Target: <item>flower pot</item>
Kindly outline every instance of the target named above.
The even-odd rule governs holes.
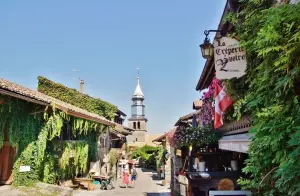
[[[231,167],[233,171],[237,171],[238,169],[238,162],[236,160],[232,160],[231,163]]]
[[[199,171],[203,172],[204,170],[205,172],[205,162],[199,162]]]

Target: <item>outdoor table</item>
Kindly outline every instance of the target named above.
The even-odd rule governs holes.
[[[74,178],[74,182],[80,183],[79,184],[84,186],[85,185],[81,183],[86,183],[88,184],[87,189],[88,187],[88,191],[92,191],[96,188],[95,187],[93,184],[94,179],[86,178]],[[81,189],[81,186],[80,187]]]
[[[99,181],[101,183],[102,180],[106,180],[109,179],[109,176],[99,175],[90,176],[92,177],[92,179]]]

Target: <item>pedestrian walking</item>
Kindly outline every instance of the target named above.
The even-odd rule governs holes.
[[[137,174],[138,176],[136,169],[134,165],[133,165],[132,169],[131,176],[132,187],[134,188],[135,186],[135,182],[137,178]]]
[[[125,169],[124,173],[123,171],[123,183],[127,189],[129,182],[129,173],[128,169]]]

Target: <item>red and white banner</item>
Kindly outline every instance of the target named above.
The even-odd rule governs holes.
[[[216,129],[223,125],[223,122],[222,117],[227,108],[232,104],[232,100],[230,98],[226,93],[225,91],[225,87],[222,88],[217,84],[216,83],[214,96],[215,102],[215,107],[214,128]]]

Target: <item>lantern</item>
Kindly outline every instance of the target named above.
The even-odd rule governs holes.
[[[200,45],[201,51],[203,58],[208,59],[212,57],[213,55],[213,46],[210,42],[208,38],[205,38],[204,43]]]

